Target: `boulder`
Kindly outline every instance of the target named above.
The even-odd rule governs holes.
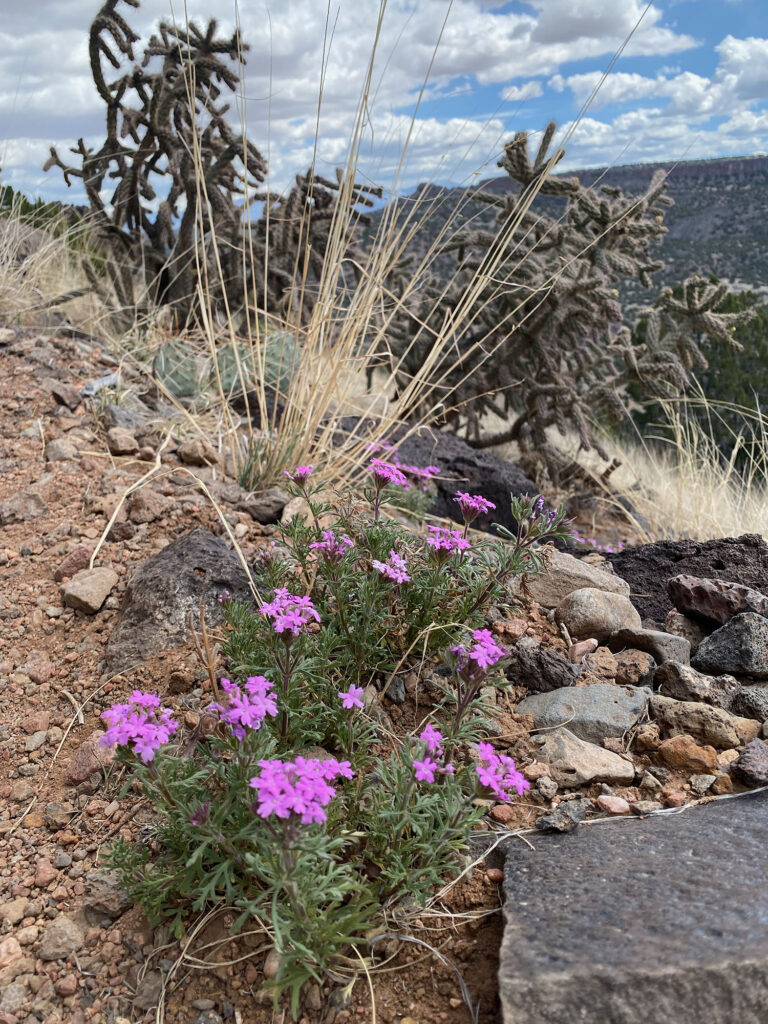
[[[667,591],[667,580],[682,574],[727,581],[736,580],[742,585],[763,593],[768,593],[768,544],[759,534],[748,534],[735,538],[725,538],[704,542],[692,540],[666,541],[626,548],[621,551],[605,555],[617,573],[630,584],[633,603],[643,618],[663,623],[671,604]]]
[[[690,642],[685,638],[659,630],[633,627],[624,627],[610,637],[610,648],[617,651],[626,648],[635,648],[649,653],[659,665],[672,660],[686,665],[690,659]]]
[[[731,771],[733,777],[749,786],[761,786],[768,785],[768,744],[762,740],[757,738],[748,744],[732,766]]]
[[[227,590],[236,600],[247,601],[252,599],[247,576],[236,554],[221,540],[200,526],[172,542],[137,569],[127,585],[120,611],[105,651],[104,670],[112,674],[141,663],[149,656],[189,640],[189,614],[196,623],[199,619],[201,597],[204,601],[206,621],[209,627],[224,624],[218,595]]]
[[[696,701],[741,714],[734,704],[743,686],[731,676],[726,675],[715,677],[701,673],[690,666],[673,661],[669,661],[658,667],[655,674],[655,682],[660,693],[680,701]]]
[[[607,737],[621,737],[636,724],[647,708],[651,690],[635,688],[625,688],[610,684],[599,683],[591,685],[572,687],[531,695],[520,702],[516,709],[518,713],[532,715],[535,729],[546,729],[555,726],[566,726],[571,733],[583,740],[599,744]]]
[[[548,556],[545,570],[539,574],[516,578],[511,588],[512,594],[520,598],[523,594],[523,586],[538,603],[547,608],[555,608],[573,591],[588,588],[629,596],[629,585],[617,575],[578,559],[568,553],[553,549]]]
[[[702,1024],[761,1024],[768,1005],[768,919],[765,913],[764,851],[768,842],[768,794],[755,794],[738,800],[708,804],[678,815],[656,815],[615,825],[580,827],[575,836],[539,835],[531,846],[512,839],[504,844],[505,927],[499,960],[499,990],[502,1024]]]
[[[634,780],[635,769],[632,761],[616,753],[580,739],[565,727],[531,739],[537,750],[537,757],[550,766],[552,778],[562,787],[575,787],[594,782],[609,782],[629,784]]]
[[[764,722],[768,720],[768,685],[741,685],[734,698],[732,709],[736,714]],[[726,679],[731,677],[721,677]]]
[[[565,625],[573,639],[595,638],[599,640],[605,640],[624,628],[641,626],[640,617],[627,596],[590,588],[583,588],[572,592],[557,606],[556,617],[558,622]]]
[[[676,609],[685,615],[711,623],[724,624],[736,615],[745,612],[753,612],[768,617],[768,599],[766,595],[741,584],[719,579],[704,578],[683,574],[671,578],[667,585],[669,596]]]
[[[699,702],[677,700],[656,694],[651,697],[650,708],[653,718],[660,723],[663,732],[669,735],[688,734],[701,743],[710,745],[718,749],[731,749],[741,745],[742,728],[760,728],[758,723],[746,719],[742,720],[717,707]]]
[[[479,517],[472,526],[477,529],[492,530],[495,522],[513,530],[518,526],[510,511],[510,496],[536,496],[540,490],[519,467],[484,449],[475,449],[452,433],[426,430],[398,443],[397,456],[401,462],[422,467],[436,464],[440,469],[440,477],[433,482],[437,492],[429,513],[463,523],[462,515],[454,499],[457,490],[482,495],[495,504],[497,508],[488,515]]]
[[[692,619],[673,608],[668,612],[664,622],[665,631],[688,640],[691,646],[691,654],[696,650],[709,631],[704,629],[703,624]]]
[[[735,616],[704,640],[692,660],[693,666],[701,671],[718,674],[745,675],[758,679],[768,679],[768,618],[753,612],[745,612]]]

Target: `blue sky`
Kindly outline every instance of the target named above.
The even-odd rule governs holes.
[[[522,128],[536,135],[554,118],[564,137],[618,48],[635,32],[580,124],[569,134],[564,168],[655,161],[665,162],[768,151],[768,0],[574,0],[454,1],[448,14],[448,0],[388,0],[381,27],[359,174],[387,188],[409,188],[422,181],[467,182],[499,173],[494,165],[505,140]],[[92,85],[87,56],[87,28],[101,0],[37,0],[5,12],[0,28],[0,179],[37,194],[78,201],[77,189],[67,190],[56,171],[45,174],[40,170],[52,142],[63,152],[81,134],[94,146],[102,141],[103,112]],[[239,0],[239,19],[251,50],[243,78],[244,115],[251,138],[270,158],[271,184],[280,189],[313,160],[316,111],[326,20],[326,0]],[[331,0],[332,33],[316,158],[324,174],[344,163],[376,25],[380,0]],[[182,0],[143,0],[140,12],[124,11],[130,21],[145,37],[162,18],[183,13]],[[191,17],[216,16],[226,31],[235,23],[235,0],[186,0]],[[415,102],[431,59],[433,71],[414,121]],[[399,160],[409,132],[412,138],[402,168]]]

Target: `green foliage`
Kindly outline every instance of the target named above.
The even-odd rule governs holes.
[[[117,843],[110,856],[124,886],[153,922],[170,921],[176,934],[183,933],[186,914],[223,903],[240,909],[237,927],[253,917],[263,923],[281,957],[274,995],[290,990],[294,1013],[303,982],[320,977],[352,946],[365,950],[365,933],[379,922],[383,903],[407,893],[421,903],[456,865],[456,857],[483,811],[472,803],[485,784],[476,763],[496,755],[482,747],[480,688],[505,682],[497,667],[504,654],[486,630],[473,636],[486,655],[482,663],[462,644],[472,627],[482,625],[487,607],[502,598],[512,575],[542,567],[532,543],[567,534],[562,512],[544,511],[542,502],[515,500],[512,507],[520,526],[507,542],[483,539],[470,543],[455,530],[447,548],[431,546],[380,515],[382,486],[369,493],[373,512],[350,501],[335,509],[318,501],[305,479],[297,487],[309,503],[313,525],[322,515],[336,518],[331,532],[295,519],[282,532],[283,553],[264,555],[259,581],[270,602],[258,608],[229,601],[223,605],[231,629],[224,647],[232,679],[254,681],[263,674],[274,687],[275,706],[260,722],[239,730],[226,715],[231,685],[223,679],[221,703],[204,712],[196,729],[174,745],[165,745],[147,762],[121,746],[118,757],[129,765],[157,814],[156,825],[135,844]],[[282,815],[260,803],[250,780],[276,762],[299,764],[300,757],[352,764],[327,805],[327,819],[301,822],[296,813]],[[394,673],[440,663],[444,693],[421,723],[443,731],[398,737],[379,727],[378,704]],[[282,589],[301,596],[306,615],[295,628],[285,628],[277,610]],[[403,559],[405,578],[393,580],[378,566],[397,551]],[[527,784],[513,769],[505,785],[521,793]],[[431,756],[433,777],[425,780],[416,768]],[[354,708],[340,699],[354,694]]]

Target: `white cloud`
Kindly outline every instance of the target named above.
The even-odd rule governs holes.
[[[531,80],[520,86],[509,86],[501,91],[501,98],[505,101],[524,101],[528,99],[539,97],[542,95],[542,86],[540,81],[535,80]]]

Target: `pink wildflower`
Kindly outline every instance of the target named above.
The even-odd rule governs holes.
[[[491,510],[496,508],[496,505],[480,495],[471,495],[465,492],[458,491],[453,500],[458,503],[462,512],[465,523],[469,524],[480,515],[486,514]]]
[[[434,783],[435,779],[435,773],[439,767],[437,761],[428,756],[422,760],[414,759],[412,763],[416,780],[430,783]]]
[[[300,487],[304,485],[309,477],[311,476],[315,468],[313,464],[296,467],[292,472],[284,471],[285,476]]]
[[[486,671],[499,661],[505,655],[505,651],[498,645],[488,629],[474,630],[472,635],[475,642],[474,646],[470,649],[468,656],[470,660],[474,661],[479,669]]]
[[[272,690],[273,684],[261,675],[247,678],[244,694],[239,687],[223,677],[219,683],[229,699],[226,708],[218,704],[211,705],[212,709],[218,711],[222,720],[231,726],[232,732],[240,741],[246,737],[246,729],[259,730],[266,716],[276,717],[277,713],[276,697]]]
[[[292,762],[277,760],[263,760],[258,763],[262,773],[250,780],[250,786],[258,791],[256,814],[265,819],[273,814],[282,819],[288,818],[292,814],[299,815],[302,824],[319,823],[326,820],[325,808],[336,794],[335,788],[328,784],[338,777],[351,778],[355,776],[348,761],[306,759],[300,756]]]
[[[476,765],[476,771],[481,784],[492,792],[499,800],[506,801],[511,800],[510,790],[515,790],[518,795],[522,795],[524,791],[530,788],[530,784],[516,768],[514,760],[506,755],[497,754],[492,745],[482,742],[477,744],[477,751],[480,756],[481,763]]]
[[[332,530],[324,530],[322,533],[322,540],[313,542],[309,545],[310,549],[316,549],[320,551],[327,560],[332,563],[338,563],[344,556],[354,545],[353,541],[347,536],[342,536],[337,538]]]
[[[275,596],[274,600],[261,606],[260,613],[272,618],[274,631],[280,633],[290,632],[295,636],[308,626],[312,620],[320,622],[320,615],[314,607],[311,598],[305,596],[291,595],[285,587],[275,589]]]
[[[145,763],[151,761],[159,748],[169,741],[171,736],[178,728],[178,723],[171,719],[169,710],[160,707],[160,700],[156,695],[134,690],[128,703],[115,705],[102,713],[101,717],[108,723],[109,727],[99,741],[101,746],[130,745]]]
[[[407,572],[407,565],[404,559],[400,556],[394,550],[390,550],[390,556],[388,561],[384,562],[377,560],[372,560],[372,566],[382,575],[399,584],[410,581],[410,577]]]
[[[368,468],[373,475],[376,482],[377,490],[381,489],[388,484],[408,489],[410,485],[406,477],[400,469],[377,458],[372,458]]]
[[[426,744],[427,750],[431,753],[442,754],[442,741],[443,737],[441,732],[435,728],[431,721],[420,734],[419,739]]]
[[[429,526],[428,530],[433,534],[426,539],[426,543],[439,557],[446,557],[454,552],[470,549],[470,543],[462,536],[460,531],[444,527]]]
[[[364,693],[364,688],[351,684],[347,691],[339,691],[338,695],[345,709],[361,708],[365,707],[361,699]]]

